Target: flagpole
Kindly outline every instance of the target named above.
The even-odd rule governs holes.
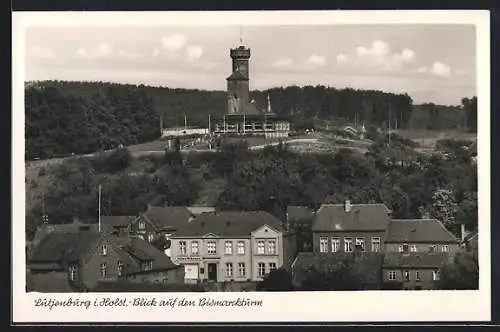
[[[98,201],[98,228],[99,234],[101,231],[101,184],[99,184]]]
[[[163,112],[161,112],[160,115],[160,139],[163,135]]]
[[[184,128],[186,131],[187,127],[187,118],[185,114],[184,116]]]

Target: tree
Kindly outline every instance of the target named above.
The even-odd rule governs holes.
[[[432,195],[432,203],[431,216],[437,219],[442,222],[446,226],[450,226],[455,224],[455,220],[458,209],[458,206],[455,200],[454,194],[452,190],[446,189],[439,189]]]
[[[477,252],[458,252],[452,261],[440,269],[440,279],[437,285],[437,289],[450,290],[455,290],[478,289],[479,285],[479,269]]]
[[[287,270],[283,268],[280,268],[274,271],[273,271],[266,275],[262,281],[257,284],[257,291],[294,291],[292,280],[292,274]]]

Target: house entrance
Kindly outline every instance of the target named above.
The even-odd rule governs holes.
[[[207,264],[208,272],[208,279],[210,280],[217,281],[217,264],[215,263],[209,263]]]

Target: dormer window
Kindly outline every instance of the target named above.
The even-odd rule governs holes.
[[[152,269],[153,261],[151,260],[147,260],[142,263],[142,270],[145,271],[151,271]]]
[[[145,223],[144,221],[140,221],[138,225],[139,230],[144,230],[145,228]]]
[[[117,276],[119,277],[123,276],[123,263],[120,261],[118,261],[117,264]]]
[[[102,256],[106,256],[108,252],[108,249],[106,244],[104,244],[100,246],[100,255]]]
[[[70,279],[70,280],[74,282],[75,281],[76,281],[77,274],[77,270],[76,266],[72,265],[71,265],[69,269]]]

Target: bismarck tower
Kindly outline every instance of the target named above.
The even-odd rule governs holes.
[[[230,56],[232,59],[232,74],[227,79],[228,107],[228,114],[241,114],[249,102],[249,67],[250,49],[242,45],[237,48],[230,50]]]

